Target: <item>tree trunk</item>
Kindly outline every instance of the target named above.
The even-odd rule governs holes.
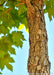
[[[48,50],[47,41],[48,41],[47,37],[47,33],[45,25],[44,12],[43,13],[44,0],[26,0],[27,10],[27,17],[29,28],[29,39],[30,47],[29,52],[28,65],[28,69],[29,75],[50,75],[50,64],[48,54]]]

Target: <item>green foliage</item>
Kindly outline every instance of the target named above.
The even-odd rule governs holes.
[[[27,9],[25,5],[24,4],[18,5],[16,8],[16,4],[19,4],[20,2],[16,0],[7,0],[9,1],[6,0],[0,0],[0,35],[2,33],[5,35],[1,37],[0,40],[0,68],[2,71],[5,67],[5,66],[11,71],[13,71],[13,66],[10,64],[15,62],[13,58],[12,56],[11,58],[11,54],[17,55],[16,54],[15,49],[11,46],[14,45],[17,47],[21,47],[21,49],[23,45],[23,41],[25,41],[23,34],[21,31],[13,31],[11,34],[10,31],[12,28],[12,27],[16,27],[18,30],[18,28],[20,24],[20,23],[25,24],[26,28],[28,28],[27,24],[26,13]],[[4,5],[5,1],[6,1],[5,7]],[[2,74],[1,71],[0,74]]]
[[[48,16],[51,21],[53,16],[54,19],[54,0],[45,0],[46,9],[45,7],[44,12],[49,14],[48,15]]]
[[[12,65],[7,63],[6,65],[9,70],[13,71],[13,69]]]
[[[10,35],[10,32],[7,36],[3,36],[0,40],[0,69],[3,70],[5,65],[8,66],[6,67],[12,71],[12,67],[11,64],[8,63],[14,63],[14,59],[9,55],[11,54],[16,54],[15,51],[15,49],[11,46],[14,45],[18,47],[21,47],[22,49],[22,46],[24,39],[25,41],[23,34],[22,36],[22,32],[20,31],[15,32],[17,31],[12,32]],[[22,41],[22,40],[23,40],[23,41]]]
[[[18,31],[19,32],[13,32],[12,34],[13,44],[17,46],[20,46],[22,49],[22,44],[23,44],[22,40],[25,40],[23,34],[22,36],[22,32]]]
[[[5,53],[5,55],[1,58],[0,59],[0,66],[1,70],[3,70],[6,64],[6,68],[8,64],[8,66],[9,67],[8,63],[9,64],[10,63],[14,63],[15,62],[13,58],[11,57],[10,57],[9,53]],[[11,69],[12,71],[13,66]]]
[[[0,0],[0,5],[3,5],[6,0]]]
[[[0,71],[0,75],[2,74]]]
[[[21,4],[23,5],[20,5],[18,6],[19,10],[18,9],[18,13],[22,18],[26,13],[27,9],[25,5]],[[23,14],[24,14],[24,15],[23,16]]]

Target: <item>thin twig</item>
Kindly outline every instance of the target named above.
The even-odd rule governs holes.
[[[18,3],[20,4],[16,4],[15,6],[18,6],[25,3]]]

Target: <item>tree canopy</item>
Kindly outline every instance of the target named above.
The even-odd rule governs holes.
[[[51,22],[53,16],[54,19],[54,0],[45,0],[45,7],[47,8],[44,9],[44,13],[48,13],[48,16]]]
[[[14,45],[18,47],[21,47],[21,49],[23,45],[23,41],[25,41],[25,39],[22,32],[20,31],[25,25],[25,29],[28,33],[29,31],[27,20],[27,16],[26,18],[27,14],[26,16],[27,11],[27,7],[26,7],[25,3],[22,3],[21,0],[0,0],[0,36],[2,34],[4,35],[0,37],[0,69],[3,70],[5,66],[10,70],[13,71],[13,68],[11,64],[9,63],[14,63],[15,62],[13,58],[12,58],[10,54],[14,54],[15,56],[16,52],[15,54],[15,49],[11,46]],[[44,13],[48,13],[49,19],[52,20],[52,16],[54,19],[54,0],[45,0],[45,4]],[[12,27],[16,28],[15,27],[19,30],[16,31],[12,31],[10,34],[10,32],[12,29]],[[1,71],[0,73],[1,75]]]

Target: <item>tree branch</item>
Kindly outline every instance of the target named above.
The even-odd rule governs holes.
[[[25,3],[20,3],[15,5],[16,7],[22,4],[23,4]]]
[[[22,3],[26,4],[26,0],[16,0],[19,1]]]

